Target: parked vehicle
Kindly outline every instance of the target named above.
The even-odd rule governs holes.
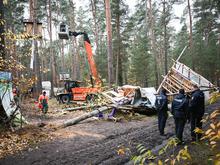
[[[96,66],[93,56],[91,46],[90,41],[86,32],[72,32],[68,30],[68,26],[64,24],[60,24],[59,34],[59,38],[62,39],[69,39],[69,36],[73,36],[76,37],[79,35],[83,35],[84,39],[84,43],[87,55],[87,58],[91,73],[91,81],[92,87],[80,87],[80,82],[75,80],[66,80],[64,85],[65,90],[64,93],[59,93],[57,96],[58,100],[62,102],[63,103],[67,103],[72,100],[75,101],[89,101],[95,98],[96,94],[100,91],[101,83],[101,79],[100,81]]]

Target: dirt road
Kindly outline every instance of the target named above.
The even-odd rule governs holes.
[[[46,164],[51,165],[59,165],[63,164],[67,165],[92,164],[125,164],[130,161],[131,155],[136,152],[136,146],[140,143],[151,149],[159,145],[174,134],[174,126],[172,117],[169,118],[166,127],[165,131],[168,135],[165,137],[159,135],[157,127],[157,118],[154,116],[150,117],[145,117],[140,120],[134,120],[130,121],[122,120],[121,122],[103,121],[89,121],[85,122],[53,132],[54,137],[56,137],[53,141],[45,143],[39,144],[37,148],[26,150],[19,154],[13,155],[0,160],[0,165],[42,165]],[[118,149],[124,147],[131,149],[122,155],[117,154]],[[184,140],[189,140],[189,126],[187,123],[184,135]],[[213,105],[206,108],[211,111],[217,107]]]

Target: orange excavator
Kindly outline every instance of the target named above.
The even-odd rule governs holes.
[[[98,74],[95,62],[93,56],[91,45],[88,35],[86,32],[74,32],[68,31],[68,26],[62,23],[63,24],[60,24],[59,34],[59,38],[62,39],[69,39],[69,36],[73,36],[76,37],[79,35],[83,35],[84,37],[84,43],[87,55],[87,58],[90,69],[91,75],[91,81],[92,87],[80,87],[80,82],[78,81],[69,80],[65,81],[65,86],[64,84],[65,91],[64,93],[60,93],[57,95],[57,99],[61,102],[63,103],[67,103],[72,100],[75,101],[91,101],[97,96],[96,94],[101,91],[101,81]]]

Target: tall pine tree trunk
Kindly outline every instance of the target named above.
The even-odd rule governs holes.
[[[5,42],[3,32],[4,34],[4,24],[0,23],[0,57],[2,57],[4,61],[5,57]],[[4,9],[3,0],[0,0],[0,21],[2,22],[4,19]],[[2,105],[1,98],[0,99],[0,117],[5,117],[7,116],[4,109]],[[6,68],[0,67],[0,71],[2,71]]]
[[[154,31],[155,27],[153,26],[155,26],[153,14],[151,13],[153,13],[152,8],[152,4],[151,0],[149,0],[149,26],[150,32],[151,46],[151,50],[153,54],[154,63],[155,83],[156,88],[159,84],[158,68],[157,65],[158,65],[157,62],[157,55],[156,40]]]
[[[107,45],[108,61],[108,75],[109,87],[111,87],[112,86],[114,82],[113,67],[113,60],[112,43],[112,33],[111,18],[110,1],[111,0],[105,0],[106,17],[106,22],[107,38]]]
[[[97,5],[96,7],[97,0],[91,0],[92,12],[94,24],[94,32],[95,38],[96,50],[96,54],[95,52],[96,56],[98,53],[99,47],[99,43],[98,40],[99,42],[98,29],[98,23],[96,18],[97,16]]]
[[[80,67],[79,56],[79,52],[76,38],[74,36],[70,42],[72,43],[71,49],[72,47],[71,60],[72,60],[71,67],[71,78],[75,80],[79,80],[81,78],[81,74],[80,71],[81,71]],[[68,16],[71,21],[70,22],[70,29],[74,31],[75,31],[76,27],[76,21],[75,23],[76,18],[74,17],[76,17],[75,12],[75,5],[72,0],[71,2],[70,0],[69,0],[69,4],[71,8],[71,12]]]
[[[12,55],[14,59],[14,60],[18,61],[17,52],[17,50],[16,41],[12,41]],[[14,76],[18,78],[19,76],[19,72],[16,68],[15,70],[14,73],[15,71]],[[16,33],[14,27],[12,27],[12,32],[15,34]]]
[[[163,9],[164,21],[163,19],[164,25],[164,68],[165,76],[168,72],[168,68],[167,57],[168,59],[167,55],[168,53],[168,49],[167,42],[168,42],[167,39],[167,30],[166,15],[166,1],[164,0],[163,3]]]
[[[190,50],[192,61],[192,69],[195,70],[195,60],[193,52],[193,46],[192,31],[192,16],[191,11],[190,0],[187,0],[188,11],[189,15],[189,22],[190,24],[189,29],[190,33],[189,36],[190,34],[189,38],[189,42]]]
[[[151,38],[149,36],[149,32],[148,27],[149,29],[148,24],[148,18],[149,20],[148,15],[149,14],[148,11],[149,13],[148,9],[147,0],[145,2],[145,10],[146,8],[145,17],[145,26],[144,24],[145,28],[145,31],[144,29],[146,39],[147,38]],[[144,81],[143,86],[146,87],[148,86],[148,78],[149,76],[148,71],[148,67],[149,61],[147,61],[147,63],[144,67],[144,78],[143,76]]]
[[[35,39],[31,42],[33,42],[33,48],[32,46],[33,51],[34,61],[34,73],[33,75],[37,78],[34,85],[34,90],[35,88],[34,95],[34,96],[36,99],[41,92],[42,90],[41,78],[40,67],[40,62],[38,50],[38,43],[36,39]],[[33,34],[34,36],[37,35],[38,30],[37,23],[37,12],[36,14],[37,8],[37,0],[30,0],[30,18],[33,22]]]
[[[75,47],[75,55],[74,53],[75,61],[75,66],[76,78],[74,79],[79,80],[81,79],[80,61],[79,62],[80,57],[79,59],[80,53],[80,49],[78,43],[77,45],[77,41],[75,37],[74,39]],[[91,73],[91,72],[92,71],[88,72]]]
[[[116,72],[116,84],[120,86],[124,85],[123,84],[122,66],[121,47],[121,43],[120,28],[120,12],[117,12],[116,19],[116,34],[117,36],[116,43],[117,41],[116,46],[117,44],[116,51],[117,49],[116,53],[117,57]],[[117,7],[116,5],[117,9],[115,10],[120,11],[120,7],[119,5],[120,1],[117,2]]]
[[[76,77],[75,66],[75,53],[76,55],[75,44],[74,39],[72,39],[71,43],[72,41],[72,52],[71,56],[72,54],[71,58],[72,62],[71,69],[71,74],[72,72],[71,77],[74,81]]]
[[[5,32],[4,29],[4,22],[3,24],[4,18],[4,7],[3,0],[0,0],[0,21],[3,23],[0,23],[0,55],[4,60],[5,58],[5,42],[3,33]],[[5,68],[0,68],[1,70]]]
[[[64,79],[65,67],[65,62],[64,59],[65,61],[64,50],[64,40],[61,40],[61,71]]]
[[[50,45],[50,61],[51,77],[51,95],[53,98],[54,94],[54,85],[56,80],[55,71],[55,66],[54,59],[55,61],[54,57],[52,45],[52,25],[51,10],[51,0],[49,0],[48,3],[49,6],[48,11],[49,9],[48,13],[49,11],[48,18],[49,31]]]
[[[73,62],[72,60],[73,65],[72,66],[73,80],[77,80],[77,64],[78,66],[76,59],[77,61],[76,57],[77,51],[77,47],[76,38],[73,38],[72,42],[73,46],[73,52],[72,56]]]
[[[40,59],[42,70],[42,74],[41,75],[42,81],[47,81],[46,74],[45,72],[47,67],[46,65],[46,61],[44,55],[43,57],[43,52],[41,52],[41,59]],[[41,41],[40,42],[39,46],[42,51],[43,45],[43,40]]]

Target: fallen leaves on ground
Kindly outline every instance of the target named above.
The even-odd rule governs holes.
[[[1,139],[0,148],[0,158],[2,158],[6,156],[7,155],[14,154],[20,151],[25,149],[32,150],[31,148],[38,148],[37,145],[39,142],[48,141],[52,139],[52,137],[47,133],[40,128],[33,126],[28,126],[26,127],[21,129],[14,132],[8,131],[10,130],[1,131],[0,134],[0,141]]]

